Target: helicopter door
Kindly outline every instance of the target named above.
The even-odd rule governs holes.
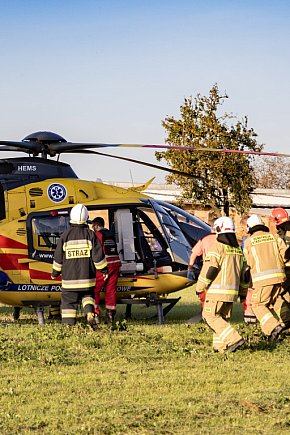
[[[156,201],[152,200],[148,200],[155,212],[162,228],[169,245],[172,257],[176,263],[181,263],[187,266],[191,252],[191,247],[188,241],[184,235],[181,229],[177,223],[169,213],[160,205]]]
[[[0,181],[0,220],[2,220],[6,218],[5,198],[4,190],[3,185]]]

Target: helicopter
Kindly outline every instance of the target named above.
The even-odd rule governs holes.
[[[100,182],[80,180],[70,165],[52,158],[64,153],[81,153],[111,156],[91,150],[92,148],[103,148],[115,144],[92,144],[68,142],[56,133],[41,131],[26,136],[22,141],[0,141],[0,151],[25,152],[26,157],[0,159],[0,303],[14,307],[14,319],[18,318],[21,307],[33,307],[37,311],[39,323],[44,323],[43,307],[59,303],[61,298],[61,283],[51,279],[52,262],[57,242],[61,234],[68,228],[71,208],[78,203],[84,204],[89,212],[89,219],[99,216],[103,217],[107,227],[114,230],[121,266],[117,289],[117,302],[127,303],[127,307],[138,301],[156,305],[160,323],[163,322],[162,304],[160,309],[160,301],[169,294],[185,288],[191,285],[186,276],[188,262],[192,246],[202,237],[210,232],[210,227],[203,221],[172,204],[150,198],[142,192],[153,179],[141,186],[125,189]],[[156,165],[120,157],[116,158],[123,159],[161,169]],[[174,299],[169,309],[176,303]]]
[[[180,147],[165,145],[157,145],[86,143],[67,142],[63,137],[53,132],[41,131],[26,136],[22,141],[0,141],[0,151],[22,152],[29,156],[0,159],[0,303],[14,307],[14,319],[18,319],[21,307],[35,307],[40,325],[44,323],[43,307],[60,303],[61,295],[61,283],[51,279],[52,262],[57,242],[61,234],[68,228],[71,207],[80,202],[88,208],[90,221],[97,216],[103,217],[108,228],[114,229],[121,265],[117,289],[117,303],[127,303],[126,314],[129,318],[132,304],[145,302],[147,306],[156,304],[159,323],[164,323],[164,316],[175,304],[179,299],[167,299],[168,295],[192,285],[187,278],[187,266],[192,247],[199,239],[210,233],[210,226],[196,217],[172,204],[151,198],[143,193],[153,179],[143,185],[126,189],[96,181],[80,180],[70,165],[59,160],[60,155],[66,153],[81,153],[116,158],[189,177],[194,176],[183,172],[128,158],[112,155],[94,150],[110,147],[136,147],[182,149]],[[227,150],[181,147],[188,150],[273,155],[278,153],[255,152],[239,150]],[[163,310],[162,305],[166,300],[170,305]],[[197,263],[195,268],[200,269],[201,264]]]

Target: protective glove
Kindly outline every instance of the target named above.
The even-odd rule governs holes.
[[[196,279],[196,278],[193,270],[188,269],[187,272],[187,279],[192,282],[197,280]]]

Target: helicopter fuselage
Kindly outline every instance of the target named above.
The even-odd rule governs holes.
[[[88,208],[90,220],[99,215],[105,219],[106,226],[114,229],[119,253],[122,262],[117,290],[117,299],[128,298],[145,297],[151,294],[164,295],[180,290],[190,285],[186,277],[187,266],[192,244],[209,232],[209,227],[195,217],[172,205],[156,201],[145,195],[137,188],[125,189],[98,182],[79,180],[68,164],[33,157],[20,159],[8,159],[0,161],[1,178],[0,191],[0,224],[1,228],[0,245],[0,303],[16,306],[35,306],[40,304],[48,305],[61,300],[61,281],[52,281],[51,276],[53,256],[57,241],[63,231],[68,227],[70,210],[76,203],[82,203]]]

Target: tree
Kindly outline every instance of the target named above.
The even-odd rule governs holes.
[[[166,177],[167,182],[181,186],[184,199],[192,198],[193,206],[197,203],[210,206],[217,211],[229,215],[230,207],[234,207],[240,213],[247,211],[251,206],[251,199],[250,194],[254,185],[254,179],[253,170],[250,164],[253,158],[248,155],[215,152],[168,150],[164,152],[156,152],[156,157],[159,161],[163,159],[174,169],[186,172],[195,178],[188,178],[180,175],[172,174]],[[227,96],[220,95],[218,87],[215,83],[210,90],[208,97],[198,94],[193,102],[192,97],[184,99],[184,103],[180,108],[180,119],[176,119],[172,116],[166,117],[162,124],[166,131],[167,135],[166,141],[169,145],[199,147],[207,148],[258,151],[262,150],[263,145],[257,145],[256,134],[252,128],[248,128],[248,124],[246,116],[242,121],[237,121],[233,115],[226,113],[219,116],[218,112]]]
[[[261,188],[278,189],[290,189],[290,160],[285,157],[272,157],[262,156],[254,160],[253,167],[255,182],[255,187]]]

